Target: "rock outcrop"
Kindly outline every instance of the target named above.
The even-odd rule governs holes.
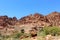
[[[38,13],[33,14],[32,16],[32,14],[21,18],[22,19],[17,20],[17,18],[15,17],[11,18],[5,15],[6,16],[0,16],[0,26],[5,27],[10,26],[8,25],[12,25],[12,26],[17,24],[22,25],[29,24],[41,26],[60,26],[60,13],[58,12],[52,12],[51,14],[44,16]]]
[[[22,18],[19,20],[20,24],[31,24],[29,23],[35,24],[39,26],[39,25],[42,26],[60,26],[60,13],[58,12],[52,12],[51,14],[44,16],[40,14],[36,13],[37,14],[27,16]]]
[[[17,23],[17,18],[15,17],[11,18],[7,16],[0,16],[0,26],[7,27],[9,25],[15,25],[16,21]]]
[[[53,12],[50,14],[45,16],[38,13],[36,13],[32,15],[33,14],[23,17],[20,19],[19,20],[16,17],[13,17],[13,18],[9,17],[5,15],[5,16],[0,16],[0,29],[10,30],[10,29],[13,30],[15,26],[16,27],[16,30],[20,30],[22,28],[23,29],[23,26],[26,31],[26,32],[29,32],[27,30],[30,30],[32,27],[38,27],[39,28],[39,27],[44,27],[44,26],[60,26],[60,13],[59,12]],[[13,25],[14,27],[12,27]],[[27,30],[26,29],[27,29]]]
[[[46,16],[50,24],[52,24],[52,26],[60,26],[60,13],[58,12],[52,12],[52,13]]]

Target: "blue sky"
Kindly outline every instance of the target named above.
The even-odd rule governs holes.
[[[52,12],[56,11],[60,12],[60,0],[0,0],[0,15],[6,15],[10,17],[16,16],[17,18],[21,18],[22,17],[30,14],[39,13],[45,15],[46,15]]]

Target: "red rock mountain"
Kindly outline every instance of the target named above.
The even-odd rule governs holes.
[[[38,27],[36,28],[47,26],[60,26],[60,13],[58,12],[53,12],[45,16],[38,13],[33,14],[23,17],[20,19],[19,20],[15,17],[12,18],[5,15],[6,16],[0,16],[0,31],[2,35],[5,34],[3,35],[8,35],[13,34],[14,31],[15,33],[15,30],[20,31],[23,27],[26,33],[29,32],[30,29],[34,27]]]
[[[15,17],[11,18],[5,15],[6,16],[0,16],[0,27],[4,27],[2,28],[7,27],[10,25],[13,25],[11,26],[15,25],[16,21],[17,23],[17,18]]]
[[[10,25],[13,26],[13,25],[17,25],[19,22],[19,25],[30,24],[32,24],[40,26],[60,26],[60,13],[58,12],[53,12],[48,15],[44,16],[38,13],[36,13],[32,15],[33,14],[20,18],[22,19],[17,20],[17,18],[15,17],[11,18],[5,15],[6,16],[0,16],[0,27],[6,27]]]
[[[53,12],[48,15],[44,16],[40,14],[36,13],[34,15],[30,15],[22,18],[19,20],[20,24],[24,24],[35,23],[40,25],[41,26],[60,26],[60,13],[58,12]]]
[[[46,16],[49,21],[49,23],[53,25],[54,26],[60,26],[60,13],[58,12],[52,12],[52,13]]]

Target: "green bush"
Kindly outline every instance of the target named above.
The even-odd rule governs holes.
[[[21,33],[24,33],[25,32],[24,29],[21,29]]]
[[[14,38],[18,38],[24,34],[22,33],[16,33],[14,36]]]
[[[44,31],[46,35],[50,34],[54,36],[59,35],[60,35],[60,27],[44,27],[43,30]]]

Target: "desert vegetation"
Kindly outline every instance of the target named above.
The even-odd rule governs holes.
[[[21,39],[25,40],[29,40],[33,39],[40,40],[46,40],[47,35],[50,35],[51,37],[51,40],[52,40],[52,38],[57,37],[59,37],[60,35],[60,27],[52,26],[54,27],[46,27],[38,29],[36,28],[37,29],[34,28],[28,32],[31,32],[28,34],[29,33],[25,33],[24,29],[20,30],[21,32],[16,31],[16,32],[11,35],[1,35],[0,33],[0,40],[23,40]],[[50,39],[49,38],[49,40],[50,40]]]

